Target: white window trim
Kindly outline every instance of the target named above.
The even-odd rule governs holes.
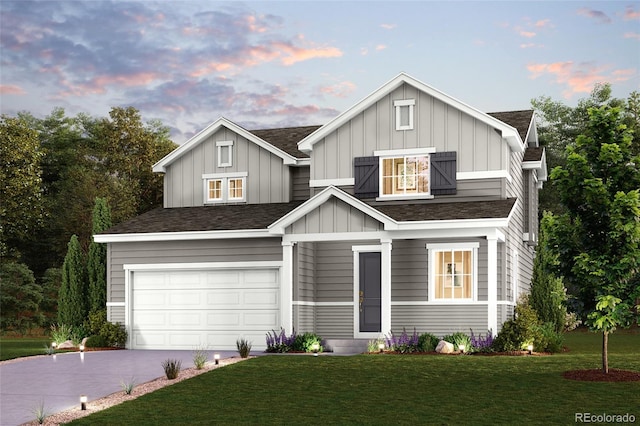
[[[518,250],[514,249],[512,253],[512,284],[511,282],[512,289],[513,301],[515,304],[518,300],[519,292],[519,254]]]
[[[383,194],[383,162],[385,159],[416,156],[428,156],[437,150],[433,147],[429,148],[423,148],[400,150],[388,150],[374,151],[375,156],[379,157],[379,171],[378,175],[379,181],[379,195],[376,199],[376,201],[408,200],[413,199],[431,199],[435,197],[430,193],[431,188],[431,182],[429,177],[429,193],[411,194],[404,195],[400,194]],[[431,167],[431,162],[429,158],[429,167]]]
[[[478,251],[480,244],[477,242],[468,242],[466,243],[435,243],[426,245],[428,252],[428,275],[429,279],[428,288],[428,299],[429,303],[438,304],[462,304],[470,302],[477,302],[478,284]],[[445,299],[442,298],[436,299],[435,294],[435,258],[436,252],[445,251],[450,251],[453,250],[472,250],[472,291],[471,298]]]
[[[232,148],[234,143],[233,141],[216,141],[217,153],[217,161],[218,167],[231,167],[233,163],[233,152]],[[222,155],[224,147],[228,147],[228,155],[226,159],[223,159],[223,155]]]
[[[414,130],[414,113],[415,99],[409,99],[407,100],[400,100],[394,101],[396,124],[395,128],[399,131],[406,130]],[[401,125],[401,108],[409,106],[409,122],[406,126]]]
[[[238,172],[236,173],[228,173],[206,174],[202,174],[204,194],[204,204],[216,204],[230,202],[246,202],[246,178],[249,174],[246,172]],[[208,182],[211,180],[222,180],[222,199],[209,199]],[[229,185],[228,183],[230,179],[242,179],[242,198],[230,198],[228,193],[229,189]]]

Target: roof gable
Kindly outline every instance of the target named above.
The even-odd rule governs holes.
[[[205,141],[222,127],[226,128],[245,138],[251,142],[279,157],[283,160],[284,164],[297,164],[297,157],[272,144],[267,142],[255,134],[225,118],[221,117],[208,126],[179,147],[157,162],[153,167],[153,171],[162,173],[166,172],[166,168],[187,152]]]
[[[404,73],[401,73],[365,98],[299,142],[297,147],[304,152],[310,152],[315,144],[363,111],[403,84],[407,84],[437,99],[458,109],[480,121],[499,130],[503,138],[509,145],[514,152],[524,152],[524,146],[523,139],[516,128],[492,116],[474,108]]]

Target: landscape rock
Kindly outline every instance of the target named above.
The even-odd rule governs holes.
[[[57,349],[71,349],[75,348],[75,346],[71,340],[68,340],[64,342],[57,346]]]
[[[450,343],[443,340],[440,340],[436,348],[436,352],[439,353],[445,353],[445,354],[454,352],[454,345]]]

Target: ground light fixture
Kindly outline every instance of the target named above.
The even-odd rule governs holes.
[[[86,410],[86,404],[88,399],[86,395],[80,395],[81,410]]]
[[[79,350],[80,352],[84,352],[85,348],[85,346],[81,344],[80,346],[79,344]]]
[[[216,353],[215,355],[214,353],[214,361],[215,365],[219,365],[220,358],[220,354]]]
[[[385,348],[385,344],[381,342],[381,343],[378,344],[378,348],[380,353],[383,353]]]
[[[528,352],[531,356],[533,349],[533,345],[531,344],[530,343],[527,347]]]
[[[460,352],[464,354],[465,352],[466,346],[464,344],[460,344],[459,346],[458,344],[459,350],[462,351]]]
[[[52,342],[51,347],[55,350],[57,348],[57,344],[56,342]]]
[[[318,342],[314,342],[311,346],[311,350],[314,352],[314,356],[318,356],[318,352],[320,348],[320,346]]]

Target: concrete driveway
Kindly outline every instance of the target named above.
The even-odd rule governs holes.
[[[15,426],[35,419],[34,410],[42,401],[48,415],[81,405],[78,398],[82,394],[87,395],[89,402],[122,390],[120,381],[130,381],[132,377],[140,384],[165,375],[161,363],[168,358],[181,360],[183,369],[193,367],[193,351],[141,350],[115,350],[107,351],[64,353],[53,356],[32,357],[0,365],[0,426]],[[237,356],[236,351],[215,351],[221,355],[221,359]],[[207,351],[209,361],[213,359],[213,351]]]

